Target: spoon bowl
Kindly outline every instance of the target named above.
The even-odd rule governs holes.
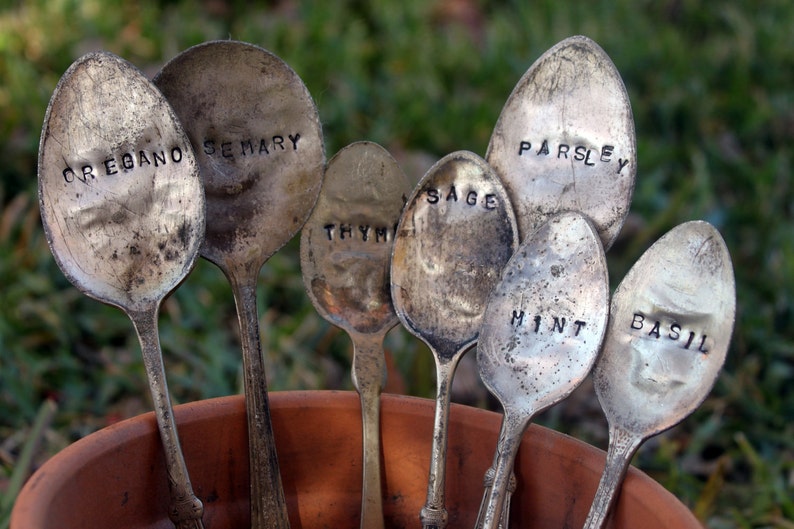
[[[630,206],[636,174],[636,139],[630,101],[622,80],[613,62],[598,44],[585,36],[574,36],[561,41],[543,54],[523,75],[506,102],[493,131],[486,154],[487,161],[504,182],[518,218],[520,239],[524,240],[549,218],[563,211],[580,211],[591,221],[599,233],[604,249],[608,250],[620,231]]]

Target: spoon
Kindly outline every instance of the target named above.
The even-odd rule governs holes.
[[[400,219],[394,244],[391,269],[393,303],[399,319],[408,330],[427,344],[435,356],[437,391],[427,499],[420,516],[424,529],[446,527],[448,518],[444,500],[446,449],[451,382],[459,360],[477,339],[487,297],[517,245],[516,221],[508,198],[500,180],[482,158],[470,152],[458,151],[443,158],[433,166],[416,186]]]
[[[301,264],[304,282],[314,306],[325,319],[346,331],[353,342],[354,350],[352,378],[361,400],[363,447],[363,483],[361,517],[361,529],[384,528],[381,487],[380,448],[379,428],[380,398],[386,375],[383,341],[387,333],[398,321],[391,300],[389,273],[390,260],[395,230],[404,204],[412,188],[393,157],[380,145],[369,142],[358,142],[345,147],[329,161],[319,199],[301,234]]]
[[[532,233],[547,219],[562,211],[579,211],[591,221],[598,232],[605,251],[609,250],[620,230],[629,211],[636,175],[636,139],[629,97],[618,71],[608,55],[590,38],[575,36],[561,41],[542,55],[520,79],[504,106],[490,139],[486,158],[504,183],[516,212],[521,241]],[[493,465],[486,473],[483,502],[489,493],[490,483],[494,470]],[[505,504],[502,528],[508,529],[509,496]],[[478,527],[482,520],[484,502],[478,517]]]
[[[122,309],[131,319],[139,338],[164,451],[171,498],[169,516],[178,529],[202,528],[203,505],[193,492],[183,457],[169,397],[158,334],[158,315],[162,300],[186,277],[196,261],[204,230],[205,204],[198,168],[192,148],[173,111],[157,89],[131,64],[110,53],[90,53],[77,60],[62,77],[51,98],[44,122],[38,159],[38,188],[42,222],[51,251],[65,276],[86,295]]]
[[[725,359],[735,319],[735,284],[730,256],[720,233],[711,225],[702,221],[691,221],[674,228],[648,249],[631,269],[618,287],[612,299],[609,325],[604,342],[604,350],[593,371],[595,389],[609,424],[609,442],[606,467],[584,526],[589,529],[602,527],[617,496],[619,487],[634,454],[644,440],[673,426],[695,411],[711,390]]]
[[[218,266],[230,281],[237,309],[241,332],[248,427],[252,528],[289,528],[288,513],[280,476],[268,402],[266,376],[262,357],[256,300],[256,284],[260,269],[269,258],[298,232],[308,217],[320,191],[325,159],[321,127],[314,102],[298,75],[278,57],[259,47],[237,41],[214,41],[195,46],[181,53],[164,66],[154,81],[174,107],[195,147],[207,197],[207,234],[200,254]]]
[[[567,397],[588,375],[598,354],[607,324],[609,291],[606,262],[599,236],[590,222],[579,213],[567,212],[549,220],[523,242],[504,270],[502,279],[491,295],[485,312],[477,353],[478,366],[482,380],[502,405],[504,414],[498,445],[492,488],[488,492],[482,522],[484,529],[495,529],[501,523],[508,484],[521,439],[533,416]]]

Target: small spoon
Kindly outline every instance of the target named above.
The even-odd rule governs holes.
[[[162,299],[184,279],[194,265],[204,233],[205,202],[193,149],[171,108],[159,92],[134,66],[110,53],[90,53],[77,60],[61,78],[48,106],[41,138],[38,165],[38,189],[43,226],[51,250],[61,270],[76,287],[90,297],[122,309],[132,320],[140,341],[165,457],[171,500],[168,514],[178,529],[202,528],[203,505],[193,492],[179,442],[168,391],[158,335],[158,315]]]
[[[451,382],[459,360],[477,339],[487,297],[517,245],[516,221],[502,183],[482,158],[470,152],[460,151],[445,156],[431,168],[415,188],[400,219],[392,256],[392,298],[397,315],[408,330],[426,343],[434,354],[437,378],[437,393],[427,499],[420,516],[424,529],[446,527],[448,517],[444,502],[446,449]]]
[[[214,41],[195,46],[183,52],[166,64],[154,80],[174,107],[195,147],[207,196],[207,232],[201,255],[217,265],[230,281],[237,308],[241,331],[248,425],[252,528],[257,529],[289,528],[288,510],[281,482],[268,402],[266,376],[262,357],[256,300],[256,284],[260,269],[268,259],[300,230],[315,204],[321,185],[325,161],[321,127],[315,103],[297,74],[278,57],[259,47],[237,41]]]
[[[648,249],[631,269],[618,287],[612,299],[610,319],[602,354],[593,371],[595,389],[609,424],[609,442],[606,466],[584,527],[594,529],[602,527],[617,497],[619,487],[634,454],[644,440],[674,426],[694,411],[710,392],[725,360],[735,319],[735,284],[730,256],[721,235],[713,226],[703,221],[691,221],[674,228]]]
[[[390,260],[396,226],[411,187],[397,163],[383,147],[371,142],[358,142],[345,147],[329,161],[319,199],[301,234],[301,267],[307,291],[318,312],[331,323],[345,330],[351,338],[354,348],[352,380],[360,396],[362,415],[363,455],[363,482],[361,520],[361,529],[382,529],[384,525],[381,489],[380,444],[380,398],[386,375],[383,341],[387,333],[398,321],[391,300],[389,274]]]
[[[519,81],[504,106],[489,142],[486,158],[503,181],[515,208],[521,241],[532,233],[547,219],[562,211],[579,211],[592,222],[599,234],[605,251],[609,250],[620,230],[629,211],[636,175],[636,139],[629,97],[615,64],[591,38],[576,36],[561,41],[536,60]],[[485,499],[488,495],[494,466],[486,473],[483,500],[477,522],[481,524]],[[507,498],[501,529],[508,528],[509,502]]]
[[[502,279],[491,295],[485,312],[477,353],[478,366],[482,380],[503,406],[504,416],[497,449],[497,463],[483,514],[482,528],[496,529],[501,521],[508,484],[521,439],[533,416],[567,397],[588,375],[598,354],[607,324],[609,291],[606,262],[598,234],[590,222],[579,213],[568,212],[551,219],[523,242],[504,270]]]

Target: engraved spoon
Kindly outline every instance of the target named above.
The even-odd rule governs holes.
[[[181,449],[167,386],[158,333],[158,315],[162,300],[187,276],[197,258],[205,226],[205,201],[195,156],[187,138],[170,106],[158,91],[134,66],[110,53],[90,53],[77,60],[62,77],[50,100],[43,126],[38,159],[38,189],[42,221],[49,246],[61,270],[76,287],[90,297],[122,309],[132,321],[140,341],[165,457],[171,500],[168,515],[178,529],[202,528],[203,503],[194,495]]]
[[[427,497],[420,518],[425,529],[447,527],[448,514],[444,506],[445,468],[451,382],[459,360],[477,339],[487,297],[517,245],[516,221],[509,200],[500,180],[482,158],[470,152],[458,151],[443,158],[430,169],[415,188],[400,219],[394,244],[391,269],[393,303],[398,316],[405,327],[428,345],[434,355],[437,379],[436,404]]]
[[[692,413],[711,391],[727,354],[735,318],[735,283],[730,256],[720,233],[706,221],[691,221],[672,229],[644,253],[619,285],[612,299],[609,325],[602,354],[593,371],[595,389],[609,424],[609,442],[606,466],[584,526],[588,529],[602,528],[611,508],[616,501],[619,487],[634,454],[644,440],[673,426]]]
[[[241,331],[248,429],[252,527],[256,529],[289,527],[288,511],[280,476],[268,402],[266,376],[262,356],[256,302],[256,284],[260,269],[268,259],[300,230],[315,204],[321,185],[325,161],[321,126],[314,102],[298,75],[282,60],[262,48],[236,41],[216,41],[202,44],[184,51],[164,66],[154,80],[174,107],[195,147],[207,197],[207,234],[200,254],[218,266],[230,281],[237,308]]]
[[[380,398],[386,375],[383,341],[388,331],[398,323],[391,299],[389,276],[390,259],[396,225],[412,187],[397,163],[383,147],[371,142],[358,142],[345,147],[329,161],[319,199],[301,234],[301,265],[303,278],[308,294],[319,313],[331,323],[345,330],[353,342],[352,380],[360,397],[362,416],[363,458],[363,487],[360,525],[362,529],[382,529],[384,525],[381,489],[380,446]]]
[[[562,211],[579,211],[592,222],[599,234],[605,251],[609,250],[620,230],[629,211],[636,175],[636,139],[629,97],[614,63],[596,43],[587,37],[575,36],[559,42],[534,62],[515,86],[502,111],[490,139],[486,158],[504,183],[515,209],[521,241],[531,234],[547,219]],[[494,470],[493,465],[486,474],[484,493],[477,526],[481,525],[484,505]],[[508,529],[509,495],[503,512],[502,529]]]
[[[600,350],[608,318],[609,289],[606,262],[599,237],[591,223],[579,213],[569,212],[553,217],[523,242],[504,270],[501,281],[492,292],[485,313],[477,351],[478,366],[482,380],[502,405],[504,414],[499,440],[493,482],[485,503],[481,527],[496,529],[501,521],[514,460],[522,438],[533,416],[567,397],[588,375]]]

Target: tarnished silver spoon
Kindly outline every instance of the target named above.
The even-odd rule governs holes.
[[[579,213],[568,212],[553,217],[522,243],[504,270],[501,280],[489,298],[478,343],[477,360],[482,380],[503,406],[504,416],[497,448],[497,458],[492,487],[488,492],[482,522],[482,528],[496,529],[501,522],[508,483],[521,439],[533,416],[568,396],[588,375],[599,352],[606,327],[608,314],[609,288],[605,257],[598,235],[590,222]]]
[[[680,224],[661,238],[643,254],[618,287],[612,299],[609,324],[602,353],[593,371],[595,389],[609,424],[609,443],[606,466],[584,528],[595,529],[603,526],[633,455],[644,440],[673,426],[692,413],[708,395],[723,365],[729,345],[735,318],[735,283],[730,256],[720,233],[711,225],[701,220]]]
[[[582,212],[594,225],[599,234],[605,251],[609,249],[617,236],[629,211],[636,175],[636,139],[630,101],[622,80],[613,62],[595,42],[584,36],[574,36],[561,41],[536,60],[519,81],[504,106],[490,140],[486,158],[504,182],[515,208],[521,240],[533,233],[544,221],[562,211]],[[478,518],[480,524],[494,468],[486,474],[483,501]],[[510,497],[506,500],[502,529],[506,529]]]
[[[425,529],[446,527],[448,515],[444,506],[445,468],[451,381],[460,358],[476,342],[488,296],[517,245],[516,220],[501,181],[481,157],[469,152],[461,151],[445,156],[431,168],[415,188],[400,219],[392,256],[392,299],[398,316],[405,327],[429,346],[435,357],[437,381],[437,396],[427,498],[420,516]]]
[[[38,165],[38,189],[43,226],[50,248],[61,270],[76,287],[89,296],[124,310],[130,316],[139,337],[165,456],[171,501],[168,515],[179,529],[202,528],[203,505],[193,492],[179,442],[168,391],[158,335],[158,317],[161,300],[183,280],[194,265],[204,233],[205,202],[195,156],[187,138],[170,106],[155,87],[132,65],[110,53],[91,53],[77,60],[62,77],[49,103],[41,137]]]
[[[231,283],[241,329],[249,444],[252,528],[256,529],[289,527],[288,513],[280,476],[268,402],[266,376],[262,357],[256,300],[256,284],[260,269],[269,258],[301,229],[317,199],[321,185],[325,161],[321,127],[317,110],[311,97],[298,75],[282,60],[262,48],[236,41],[216,41],[199,45],[184,51],[164,66],[154,81],[174,107],[195,147],[207,196],[207,234],[200,254],[220,267]]]
[[[387,333],[398,321],[391,300],[389,273],[391,253],[397,224],[411,186],[398,164],[384,148],[372,142],[357,142],[344,148],[329,161],[319,199],[301,234],[301,269],[307,291],[318,312],[331,323],[345,330],[353,341],[354,353],[352,368],[353,382],[360,396],[362,416],[363,456],[363,480],[361,518],[361,529],[384,528],[381,487],[380,448],[380,398],[386,375],[383,341]]]

